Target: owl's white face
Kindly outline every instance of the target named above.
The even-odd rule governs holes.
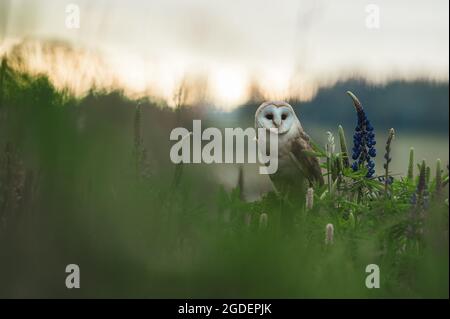
[[[261,105],[256,112],[255,117],[256,127],[271,129],[278,129],[278,134],[284,134],[288,132],[291,128],[298,120],[292,108],[288,103],[284,102],[270,101],[272,102],[266,102]]]

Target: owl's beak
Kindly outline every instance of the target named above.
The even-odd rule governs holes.
[[[274,119],[273,122],[274,124],[277,128],[281,126],[281,120],[279,119]]]

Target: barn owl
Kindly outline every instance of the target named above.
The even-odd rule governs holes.
[[[285,102],[279,101],[268,101],[259,106],[255,114],[255,128],[277,129],[278,139],[278,169],[276,173],[270,175],[273,185],[278,192],[293,195],[299,195],[305,192],[308,184],[323,185],[324,182],[318,159],[307,152],[313,151],[309,137],[305,132],[291,105]]]

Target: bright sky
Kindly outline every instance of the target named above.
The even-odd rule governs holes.
[[[67,41],[78,52],[69,56],[63,54],[57,59],[59,67],[48,67],[56,59],[33,58],[36,67],[55,74],[55,80],[70,86],[73,81],[79,85],[90,83],[87,78],[92,77],[97,85],[121,86],[133,93],[156,94],[170,101],[180,83],[189,83],[190,99],[204,98],[224,107],[234,106],[248,99],[250,85],[257,86],[265,98],[286,98],[292,96],[310,99],[318,88],[352,76],[362,76],[368,80],[379,83],[391,79],[409,79],[424,78],[448,82],[449,54],[449,0],[400,0],[344,1],[322,0],[301,1],[295,0],[141,0],[0,0],[0,39],[10,41],[25,38]],[[69,29],[65,26],[66,6],[70,2],[80,7],[80,29]],[[371,13],[365,11],[370,3],[379,7],[379,28],[367,28],[366,21]],[[49,54],[37,44],[27,50],[29,55]],[[66,61],[75,57],[78,63]]]

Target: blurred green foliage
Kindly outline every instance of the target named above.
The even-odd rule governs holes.
[[[427,185],[430,198],[429,206],[423,208],[411,203],[411,198],[417,191],[419,176],[414,180],[395,178],[389,197],[376,195],[384,189],[382,183],[364,178],[364,172],[354,172],[343,166],[334,176],[344,180],[330,193],[326,186],[314,190],[314,207],[306,212],[303,202],[290,203],[272,192],[253,203],[243,201],[239,187],[229,192],[216,183],[213,177],[204,173],[204,165],[184,165],[175,167],[169,160],[169,134],[172,127],[183,126],[202,115],[191,109],[172,110],[158,105],[152,100],[131,101],[118,92],[93,92],[79,100],[64,92],[57,92],[45,77],[17,73],[3,65],[2,72],[0,118],[0,196],[0,297],[94,297],[191,298],[195,297],[268,298],[448,298],[448,205],[444,201],[448,193],[448,170],[442,173],[442,190],[435,195],[433,182]],[[69,290],[65,287],[65,266],[71,263],[79,264],[81,271],[81,288]],[[374,263],[381,267],[381,289],[365,288],[365,266]],[[325,225],[334,224],[334,245],[325,245]],[[259,225],[261,213],[267,214],[267,228]],[[288,226],[283,218],[289,212],[294,221]],[[362,197],[353,197],[354,192],[362,192]]]

